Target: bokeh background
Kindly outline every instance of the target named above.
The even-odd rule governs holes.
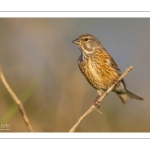
[[[135,68],[124,78],[128,89],[145,99],[144,101],[130,100],[124,105],[120,100],[115,93],[111,93],[102,101],[100,110],[103,114],[94,111],[83,120],[76,131],[79,132],[150,132],[150,89],[149,91],[150,80],[150,18],[40,18],[0,18],[0,65],[9,84],[18,97],[22,100],[27,114],[35,132],[68,132],[74,124],[79,116],[83,114],[93,103],[93,101],[97,95],[96,90],[92,88],[81,73],[77,65],[77,60],[80,54],[80,52],[72,42],[75,39],[80,35],[86,33],[94,35],[101,41],[103,45],[116,61],[122,71],[123,71],[131,65]],[[28,132],[21,115],[8,92],[0,80],[0,124],[10,124],[10,130],[5,132]]]

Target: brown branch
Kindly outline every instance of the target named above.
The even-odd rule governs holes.
[[[0,69],[0,77],[2,81],[2,82],[12,97],[14,101],[18,106],[19,111],[20,111],[26,125],[29,132],[33,132],[32,126],[31,125],[27,116],[24,108],[21,102],[12,90],[8,84],[5,78],[1,68]]]
[[[93,105],[81,116],[70,130],[69,132],[74,132],[82,120],[90,113],[98,106]],[[97,102],[99,103],[110,93],[108,92],[112,92],[111,91],[115,86],[115,82],[111,87],[98,98]],[[123,74],[118,78],[118,81],[122,80],[128,73],[128,72],[132,70],[133,68],[131,65],[129,68],[125,70]]]

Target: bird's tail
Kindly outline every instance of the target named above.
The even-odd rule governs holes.
[[[121,100],[124,104],[128,101],[129,97],[131,99],[144,100],[144,99],[137,95],[133,93],[126,89],[126,93],[117,93],[117,94]]]

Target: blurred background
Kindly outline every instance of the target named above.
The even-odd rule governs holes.
[[[91,18],[38,18],[34,19],[22,18],[0,18],[0,65],[7,80],[10,86],[23,103],[28,117],[35,132],[68,132],[77,120],[92,104],[97,95],[96,90],[89,84],[81,73],[77,64],[77,60],[80,55],[80,52],[77,47],[71,42],[82,34],[88,33],[97,37],[106,49],[112,56],[123,72],[127,68],[131,65],[135,68],[124,78],[128,89],[145,99],[144,101],[130,100],[124,105],[115,93],[111,93],[102,101],[100,109],[99,109],[103,114],[94,111],[83,120],[76,131],[79,132],[150,132],[150,103],[149,99],[150,69],[150,18]],[[0,124],[10,124],[10,130],[7,132],[28,132],[21,115],[8,92],[0,80]]]

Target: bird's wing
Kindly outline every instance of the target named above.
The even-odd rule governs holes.
[[[116,63],[112,57],[108,54],[109,56],[109,62],[112,68],[117,72],[118,76],[122,75],[121,74],[121,71]],[[125,88],[126,86],[124,80],[123,79],[121,80]]]

